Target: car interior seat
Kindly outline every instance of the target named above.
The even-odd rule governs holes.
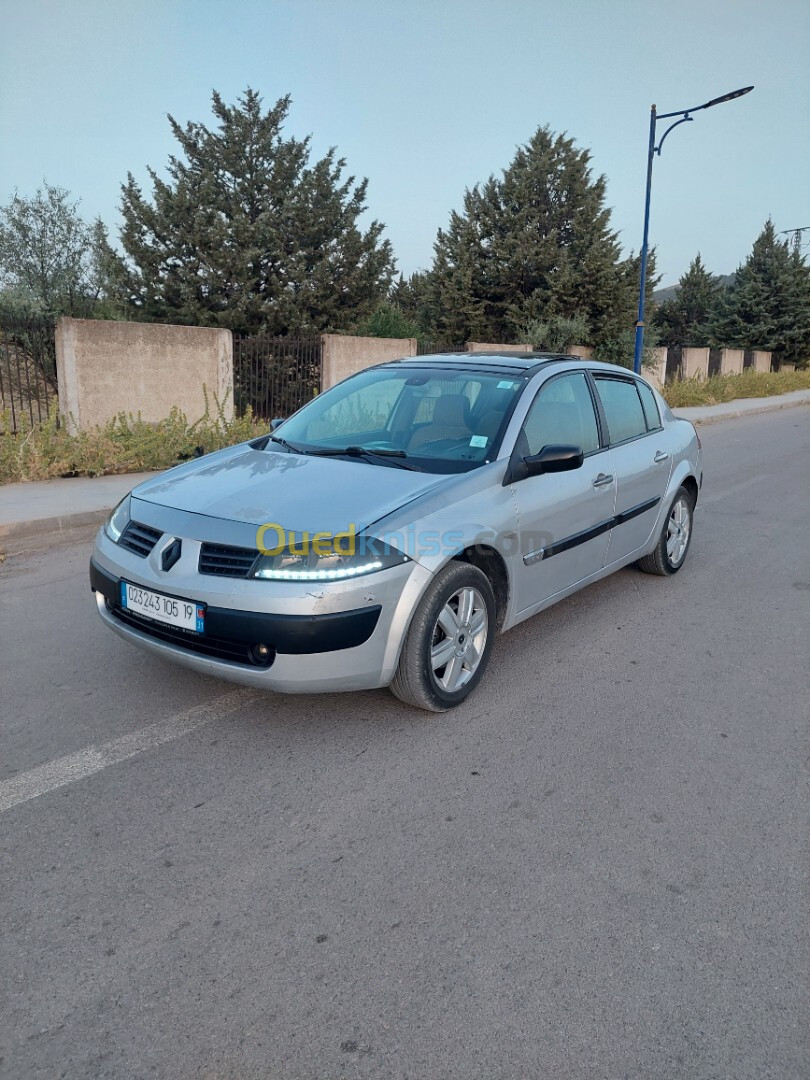
[[[464,394],[447,394],[436,399],[434,409],[433,417],[430,423],[416,430],[409,441],[409,449],[414,449],[429,443],[450,439],[466,438],[471,435],[469,401]]]

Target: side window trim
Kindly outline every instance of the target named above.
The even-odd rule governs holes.
[[[585,369],[586,381],[590,392],[593,405],[596,413],[600,444],[600,448],[598,452],[602,452],[610,448],[609,431],[601,400],[598,393],[593,375],[593,371],[589,369]]]
[[[661,417],[661,412],[655,394],[649,386],[640,380],[636,379],[636,387],[642,402],[642,407],[648,432],[650,433],[663,430],[663,423]],[[647,415],[647,410],[644,404],[644,399],[641,394],[641,388],[642,386],[647,390],[658,421],[654,427],[650,427]]]
[[[638,388],[638,381],[631,376],[598,371],[592,374],[594,385],[594,391],[599,399],[599,414],[604,418],[605,432],[608,438],[607,445],[612,447],[621,446],[646,437],[654,431],[661,428],[651,429],[647,426],[646,413]],[[620,382],[634,386],[645,425],[645,430],[635,435],[619,441],[614,442],[610,439],[609,428],[604,412],[601,400],[598,394],[598,388],[595,384],[600,380]]]

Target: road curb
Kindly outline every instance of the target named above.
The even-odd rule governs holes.
[[[80,512],[40,519],[7,523],[0,523],[0,545],[5,547],[19,540],[29,540],[36,538],[38,547],[45,547],[51,539],[66,533],[81,530],[93,530],[102,524],[109,514],[111,508],[106,509]]]

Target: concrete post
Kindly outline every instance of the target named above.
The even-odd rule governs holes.
[[[683,349],[683,374],[686,379],[693,378],[702,379],[706,378],[708,374],[709,356],[709,348],[702,348],[687,347]]]
[[[743,370],[744,360],[744,351],[739,349],[722,349],[721,355],[720,373],[724,375],[737,374],[741,374]]]
[[[667,363],[667,347],[658,347],[651,350],[654,357],[654,363],[647,365],[643,365],[641,374],[649,380],[659,391],[663,390],[665,384]]]
[[[780,371],[793,372],[795,371],[795,363],[783,362],[780,366]]]
[[[771,354],[769,351],[755,350],[753,354],[754,358],[754,370],[761,372],[769,372],[771,369]]]
[[[322,350],[321,359],[321,389],[325,390],[351,375],[370,367],[387,361],[417,354],[417,339],[363,337],[359,336],[326,334],[321,337]]]
[[[586,359],[593,359],[593,349],[590,347],[579,345],[572,345],[567,351],[568,354]]]

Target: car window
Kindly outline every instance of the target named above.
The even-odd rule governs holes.
[[[522,431],[528,449],[523,450],[527,454],[537,454],[544,446],[558,444],[580,446],[585,454],[595,451],[599,448],[598,428],[591,396],[584,373],[573,373],[557,377],[541,388],[526,418]]]
[[[321,412],[307,425],[306,437],[312,441],[326,436],[337,438],[350,435],[354,437],[359,433],[380,431],[386,429],[393,409],[403,389],[406,379],[402,377],[374,383],[370,385],[361,385]]]
[[[647,424],[639,395],[634,381],[614,378],[604,378],[596,376],[595,380],[609,430],[611,444],[620,443],[647,433]]]
[[[526,377],[521,374],[485,372],[415,362],[367,369],[321,393],[286,421],[279,430],[279,436],[299,452],[340,453],[341,448],[362,446],[366,450],[383,452],[373,463],[398,468],[397,456],[412,459],[416,468],[439,473],[461,472],[492,461],[515,404],[526,385]]]
[[[652,431],[660,429],[662,425],[656,400],[652,391],[646,384],[638,382],[637,387],[642,403],[648,430]]]

